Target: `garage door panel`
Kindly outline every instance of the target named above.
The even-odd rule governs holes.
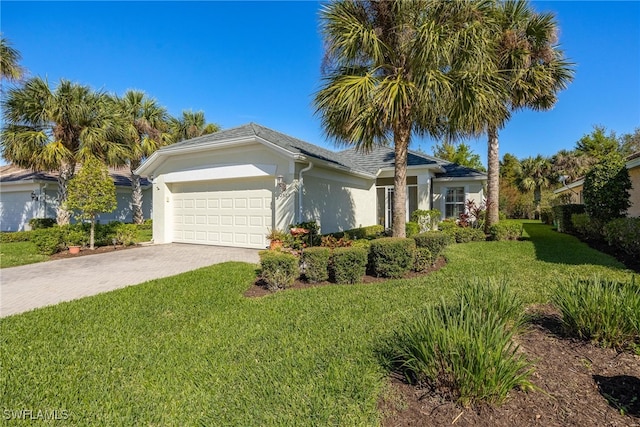
[[[188,183],[174,187],[173,202],[174,241],[177,242],[246,247],[263,248],[267,245],[266,235],[271,224],[272,218],[271,206],[272,202],[272,180],[226,182]]]

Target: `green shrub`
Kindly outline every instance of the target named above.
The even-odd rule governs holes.
[[[152,219],[147,219],[145,220],[144,220],[143,224],[139,224],[138,227],[141,229],[145,230],[149,230],[153,228],[153,223]]]
[[[82,246],[86,245],[89,241],[89,237],[88,233],[84,231],[81,227],[65,227],[67,226],[61,228],[63,236],[63,242],[67,247],[72,246]]]
[[[325,247],[312,247],[304,250],[303,257],[305,265],[305,275],[307,280],[312,283],[320,282],[328,280],[329,276],[328,270],[330,255],[330,250]]]
[[[349,284],[358,283],[366,273],[367,261],[367,252],[364,248],[356,247],[335,248],[331,256],[330,269],[330,277],[335,283],[344,284]]]
[[[447,234],[443,232],[437,231],[433,231],[429,232],[423,233],[413,237],[416,243],[416,246],[422,248],[427,248],[431,252],[434,263],[442,253],[447,246],[451,241],[451,237]]]
[[[576,214],[585,213],[585,205],[581,204],[568,204],[564,205],[559,205],[552,208],[554,219],[556,222],[557,227],[557,231],[571,234],[576,232],[571,222],[571,215]]]
[[[379,277],[384,277],[395,278],[400,277],[409,271],[414,267],[416,245],[415,240],[408,238],[401,238],[389,237],[377,239],[371,242],[369,254],[369,261],[373,274]]]
[[[292,285],[299,276],[299,261],[297,257],[288,253],[276,251],[260,251],[261,273],[263,279],[270,290],[284,289]]]
[[[491,240],[499,241],[510,240],[517,240],[521,238],[523,231],[523,226],[521,222],[517,221],[509,220],[504,220],[492,225],[489,230]]]
[[[411,215],[411,221],[417,223],[419,226],[419,232],[423,232],[430,231],[436,229],[441,217],[441,212],[435,208],[431,210],[415,210]]]
[[[59,227],[54,227],[52,228],[41,229],[32,231],[31,240],[36,246],[39,253],[46,255],[51,255],[61,250],[64,245],[64,235],[63,230]]]
[[[604,237],[609,245],[622,250],[628,254],[640,258],[640,217],[634,218],[622,218],[616,219],[606,224],[603,231]]]
[[[415,255],[414,270],[417,272],[423,272],[429,269],[433,264],[434,260],[430,250],[427,248],[421,247],[417,247],[416,250]]]
[[[584,238],[589,239],[598,240],[602,238],[602,228],[598,221],[591,219],[588,214],[584,213],[580,214],[571,214],[571,223],[574,230]]]
[[[544,207],[543,209],[542,207],[540,214],[540,218],[543,223],[548,225],[552,225],[554,220],[554,218],[553,211],[551,207]]]
[[[457,221],[455,219],[449,218],[442,221],[438,224],[438,230],[442,231],[446,231],[446,230],[458,227]]]
[[[134,224],[118,224],[114,229],[114,235],[117,243],[121,244],[125,246],[133,245],[137,243],[138,226]]]
[[[493,293],[489,295],[481,288],[468,291],[452,305],[446,305],[444,300],[437,306],[430,306],[424,312],[405,323],[398,336],[395,347],[396,362],[410,381],[424,384],[463,405],[482,403],[500,403],[506,399],[510,391],[515,388],[533,388],[529,378],[533,370],[512,340],[517,328],[513,327],[513,319],[501,317],[501,311],[514,314],[522,306],[507,306],[499,312],[489,302]],[[508,297],[503,301],[508,304]]]
[[[419,234],[420,230],[420,227],[418,223],[414,222],[406,222],[405,227],[405,233],[408,238],[412,237],[415,235]]]
[[[456,226],[442,231],[451,236],[451,241],[457,243],[466,243],[474,241],[486,241],[486,236],[481,228],[463,227]]]
[[[56,219],[54,218],[33,218],[29,220],[29,225],[33,231],[34,230],[46,228],[50,228],[56,225]]]
[[[344,235],[352,239],[371,239],[376,238],[382,235],[385,231],[383,225],[374,225],[370,226],[362,227],[345,231]],[[335,236],[338,237],[343,237],[341,236]]]
[[[640,345],[640,286],[633,280],[629,283],[619,283],[597,278],[589,280],[574,280],[568,283],[559,284],[552,297],[552,301],[562,313],[562,322],[567,332],[580,338],[593,341],[607,347],[626,348]]]
[[[625,161],[621,155],[615,152],[610,152],[587,172],[584,179],[583,194],[586,211],[591,218],[602,224],[616,218],[622,217],[631,205],[629,191],[632,187],[628,171],[625,165]]]
[[[33,231],[17,231],[15,232],[4,232],[0,233],[0,243],[8,243],[21,242],[30,241]]]

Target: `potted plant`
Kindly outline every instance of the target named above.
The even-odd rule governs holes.
[[[266,236],[267,239],[270,240],[270,244],[269,249],[272,250],[282,247],[283,242],[288,238],[287,233],[281,230],[275,229],[270,229],[268,234]]]
[[[69,250],[69,254],[77,254],[80,252],[80,248],[87,243],[87,237],[85,233],[81,230],[69,230],[66,234],[65,239],[65,243]]]

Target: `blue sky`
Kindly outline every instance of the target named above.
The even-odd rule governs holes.
[[[52,85],[64,78],[121,95],[126,89],[140,89],[158,100],[171,114],[179,115],[183,109],[204,110],[208,120],[229,128],[252,121],[316,144],[334,149],[333,143],[325,138],[312,104],[313,94],[320,85],[320,69],[323,52],[318,20],[319,3],[310,1],[260,2],[12,2],[3,0],[0,4],[0,30],[22,54],[22,65],[33,75],[47,77]],[[594,125],[602,125],[619,134],[630,133],[640,125],[640,2],[543,1],[534,3],[537,10],[555,12],[560,26],[560,42],[567,55],[576,65],[576,78],[567,91],[562,92],[555,108],[547,112],[522,111],[516,114],[500,134],[501,156],[509,152],[521,158],[538,154],[551,155],[563,148],[571,149],[582,135],[589,133]],[[486,164],[486,139],[468,141]],[[435,141],[415,138],[411,146],[430,152]]]

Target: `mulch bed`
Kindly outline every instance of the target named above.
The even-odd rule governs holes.
[[[50,256],[50,260],[55,260],[69,258],[75,258],[81,256],[93,255],[98,254],[131,249],[141,247],[140,245],[132,245],[126,246],[118,245],[114,246],[110,245],[108,246],[103,246],[97,247],[93,250],[86,248],[81,248],[80,253],[76,254],[70,254],[68,250],[62,251],[57,253]]]
[[[535,307],[535,319],[527,331],[518,337],[520,348],[535,365],[535,372],[531,379],[538,390],[531,392],[513,391],[503,406],[491,406],[485,405],[473,408],[464,408],[408,384],[399,376],[393,376],[389,382],[389,391],[379,403],[379,407],[384,416],[382,425],[386,427],[415,426],[493,426],[497,427],[528,426],[640,426],[640,357],[628,352],[621,353],[563,336],[558,313],[549,305]]]
[[[258,278],[254,283],[244,294],[245,297],[254,298],[266,296],[275,293],[269,289],[264,281]],[[432,267],[421,273],[413,272],[408,273],[402,277],[408,279],[427,275],[441,268],[446,265],[446,259],[443,257],[439,257]],[[337,284],[327,281],[315,283],[309,283],[304,280],[296,280],[293,285],[285,290],[283,291],[296,290]],[[370,275],[365,275],[360,283],[369,284],[387,281],[390,279],[378,277]],[[277,292],[281,292],[284,290],[274,291]]]

